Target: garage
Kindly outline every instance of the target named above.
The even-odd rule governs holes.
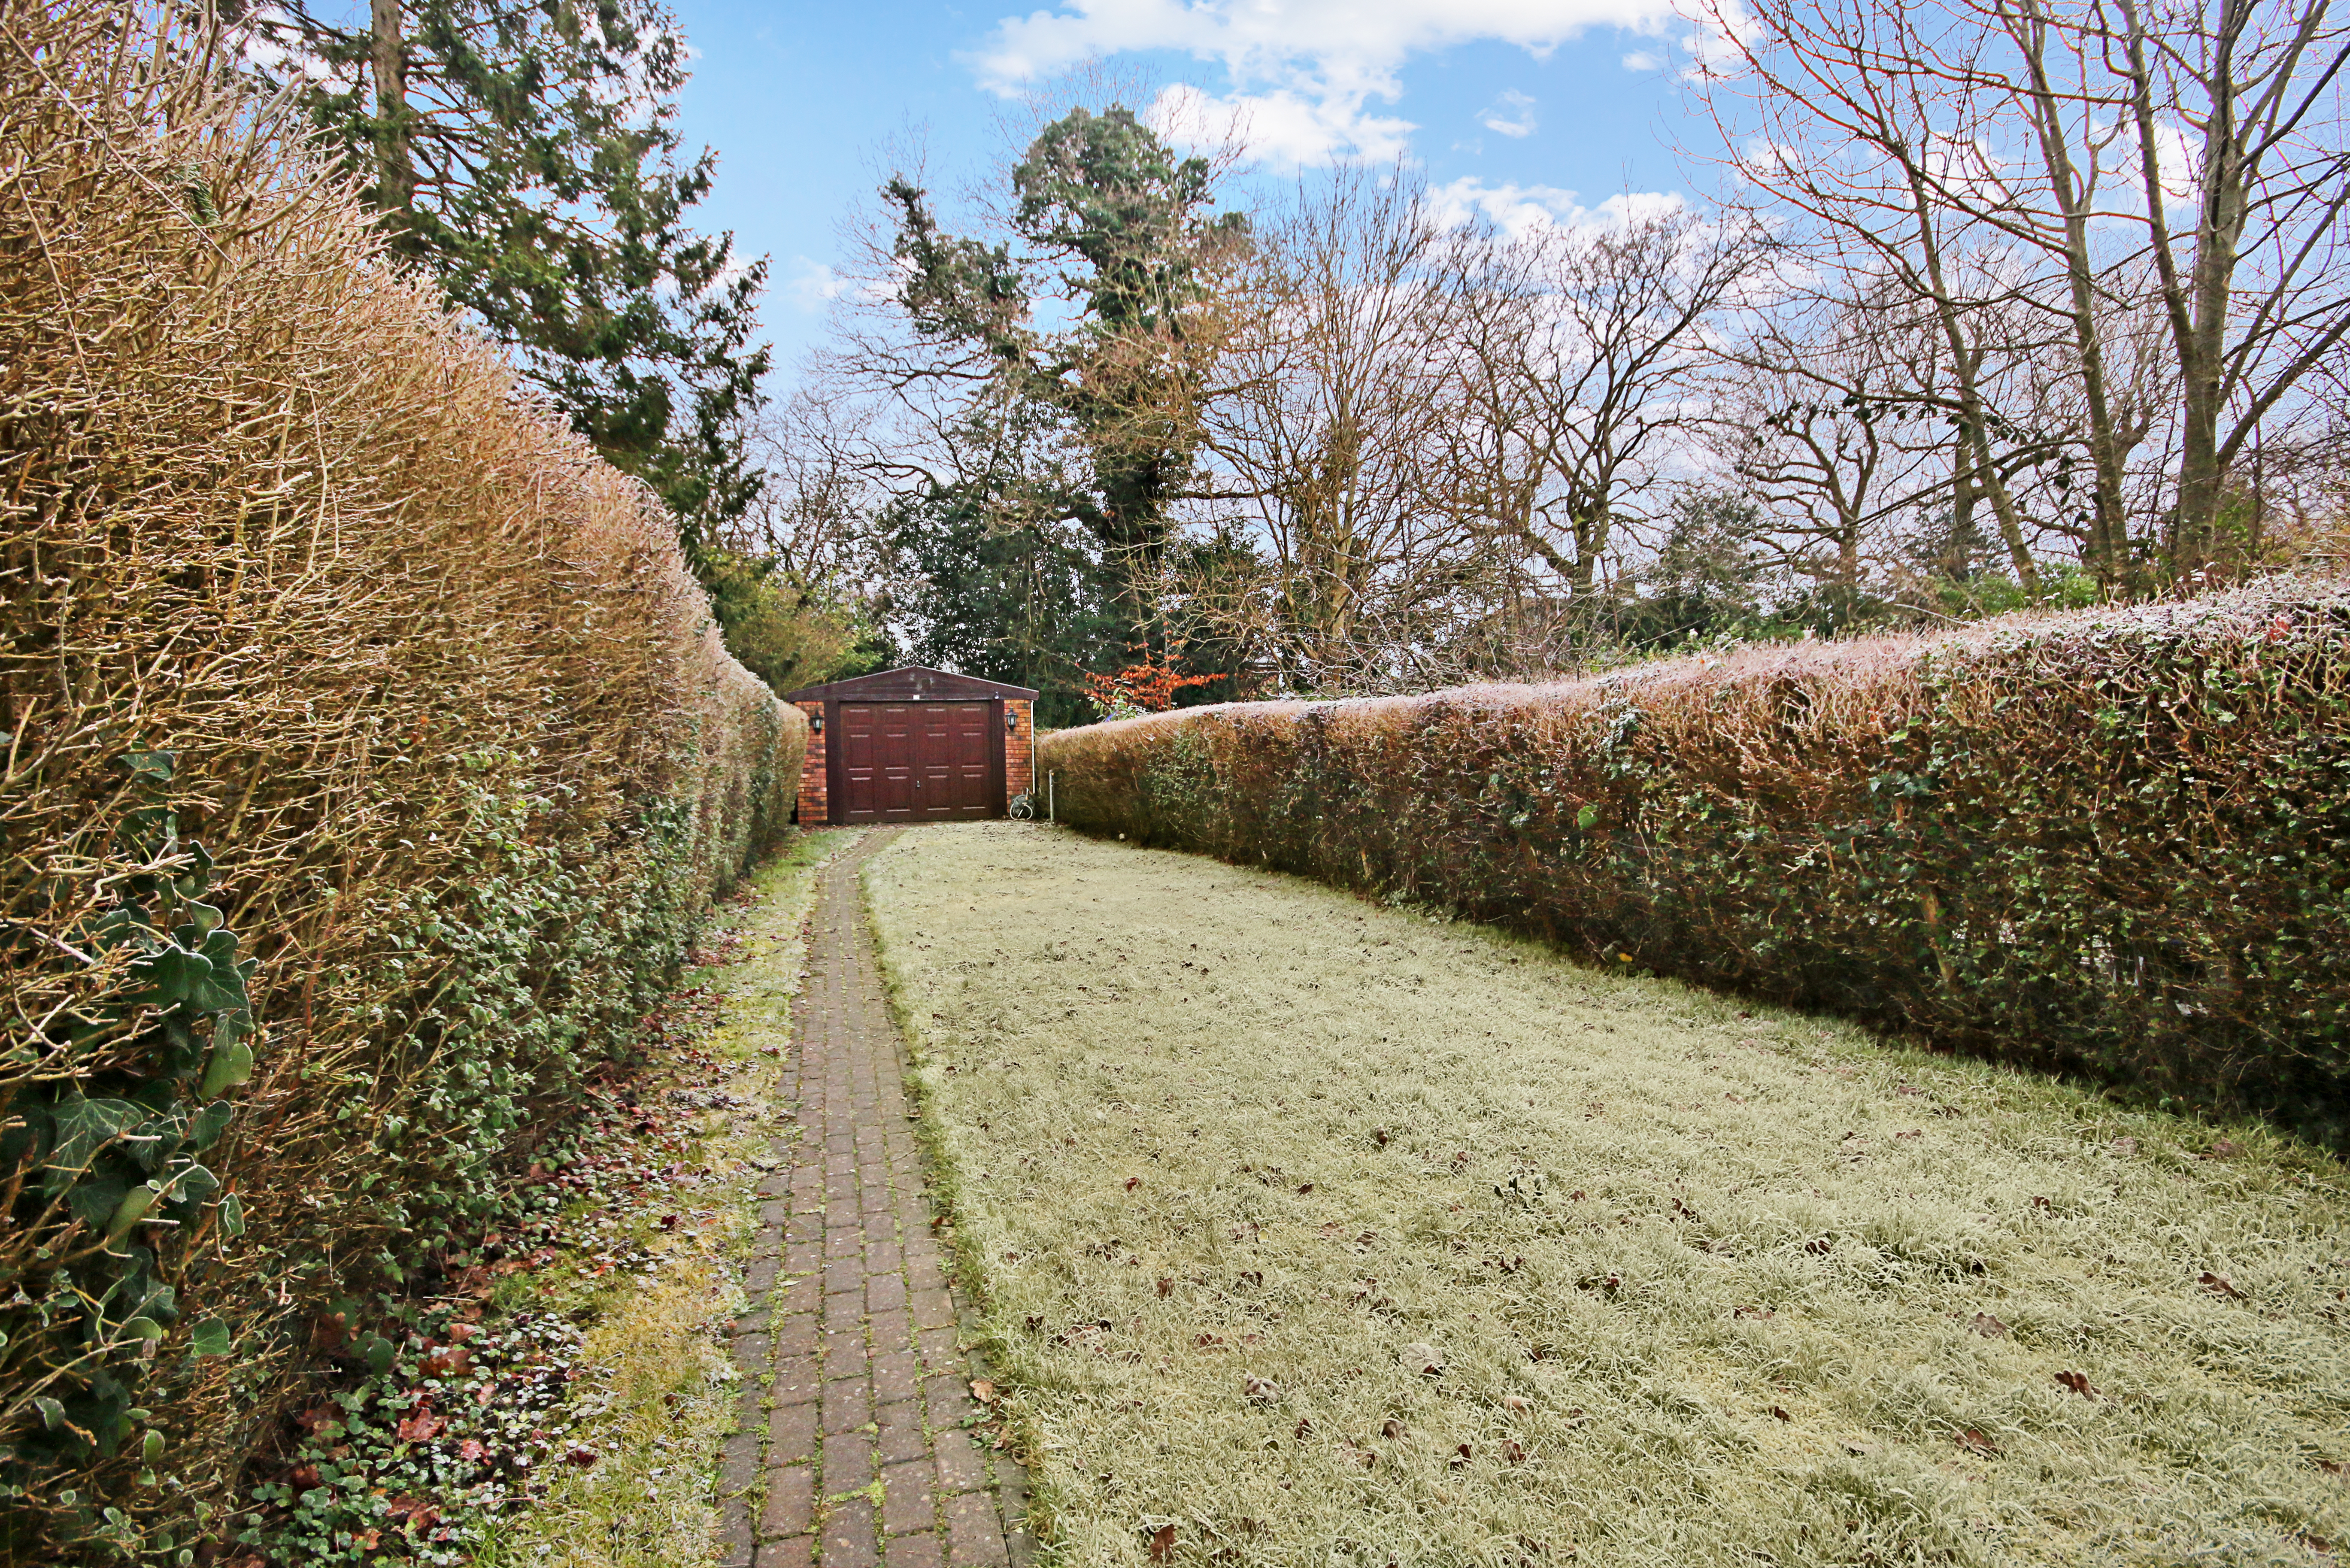
[[[813,733],[801,783],[798,819],[803,826],[978,820],[1006,815],[1010,799],[1027,791],[1032,778],[1034,690],[920,667],[905,667],[785,693],[808,715]]]

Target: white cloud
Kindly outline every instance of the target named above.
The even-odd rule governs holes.
[[[1169,49],[1222,63],[1230,78],[1229,95],[1217,99],[1191,88],[1203,101],[1248,111],[1256,149],[1284,162],[1321,161],[1337,156],[1385,157],[1400,148],[1410,123],[1368,111],[1373,99],[1391,104],[1401,96],[1400,69],[1411,56],[1482,39],[1513,45],[1540,59],[1589,26],[1615,26],[1652,31],[1673,20],[1672,0],[1064,0],[1060,8],[1004,18],[972,62],[983,85],[1007,96],[1042,77],[1127,51]],[[1524,135],[1514,124],[1489,109],[1488,125],[1505,135]]]
[[[783,290],[804,313],[818,313],[846,291],[848,282],[836,274],[830,266],[803,255],[793,257],[793,274],[783,283]]]
[[[1253,156],[1279,165],[1321,164],[1344,156],[1384,162],[1401,155],[1416,125],[1407,119],[1368,113],[1360,101],[1314,100],[1284,88],[1261,94],[1211,95],[1186,83],[1163,88],[1146,117],[1154,127],[1181,146],[1195,147],[1243,143]]]
[[[1536,130],[1535,99],[1526,94],[1513,90],[1505,90],[1495,103],[1482,111],[1479,120],[1486,129],[1508,137],[1523,139]]]
[[[1455,227],[1482,215],[1514,239],[1543,228],[1583,229],[1617,226],[1638,218],[1680,210],[1686,203],[1678,193],[1618,193],[1592,207],[1582,206],[1575,192],[1555,186],[1510,182],[1489,186],[1478,176],[1467,176],[1430,189],[1430,198],[1439,222]]]
[[[1663,63],[1660,56],[1649,51],[1642,50],[1629,53],[1622,57],[1622,65],[1627,70],[1642,72],[1658,70]]]

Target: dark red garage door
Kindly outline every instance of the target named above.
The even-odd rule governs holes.
[[[999,704],[990,701],[968,702],[840,703],[837,709],[840,773],[835,786],[845,807],[833,818],[843,823],[976,819],[1000,815],[1002,788]]]

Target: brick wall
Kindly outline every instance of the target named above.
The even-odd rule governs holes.
[[[811,735],[800,780],[798,798],[798,824],[803,828],[827,825],[828,791],[827,750],[829,735],[819,732]],[[807,701],[795,704],[809,716],[812,729],[822,726],[826,706],[821,701]]]
[[[1006,803],[1033,788],[1033,705],[1029,701],[1006,699],[1006,709],[1016,720],[1016,725],[1007,729],[1005,739],[1005,764]]]

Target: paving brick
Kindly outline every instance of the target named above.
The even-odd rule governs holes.
[[[969,1433],[960,1430],[944,1430],[937,1433],[935,1438],[936,1467],[941,1493],[953,1494],[975,1490],[986,1487],[987,1476],[978,1450]]]
[[[877,1403],[916,1399],[920,1395],[920,1358],[910,1350],[874,1355],[870,1361],[873,1396]]]
[[[754,1531],[747,1504],[741,1499],[729,1499],[722,1503],[715,1534],[721,1568],[745,1568],[754,1561]]]
[[[819,1539],[820,1568],[879,1568],[879,1554],[873,1529],[873,1509],[870,1501],[862,1499],[839,1505],[829,1517]]]
[[[927,1459],[931,1454],[921,1407],[915,1401],[904,1401],[877,1407],[878,1444],[884,1464]]]
[[[883,1534],[891,1535],[931,1530],[935,1522],[931,1467],[918,1460],[885,1467],[882,1472],[883,1492],[882,1520]]]
[[[765,1500],[759,1520],[759,1533],[764,1537],[805,1535],[812,1527],[815,1514],[815,1476],[809,1465],[800,1464],[768,1471]]]
[[[970,1397],[968,1380],[959,1375],[932,1376],[922,1384],[922,1395],[931,1425],[938,1428],[959,1428],[976,1412],[977,1407]]]
[[[884,1550],[884,1568],[941,1568],[945,1561],[943,1547],[936,1534],[899,1535],[886,1541]]]
[[[761,1469],[761,1437],[756,1431],[743,1430],[731,1434],[722,1442],[719,1489],[722,1496],[740,1494],[757,1485]]]
[[[818,1405],[808,1403],[780,1406],[769,1412],[767,1420],[768,1442],[764,1457],[766,1465],[773,1467],[804,1461],[814,1456],[818,1428]]]
[[[782,1355],[794,1356],[811,1355],[816,1350],[818,1343],[818,1317],[813,1313],[799,1313],[780,1318],[773,1323],[773,1345],[775,1353]]]
[[[917,1325],[926,1328],[951,1325],[956,1322],[957,1314],[949,1293],[943,1289],[918,1291],[909,1300]]]
[[[762,1542],[757,1549],[754,1568],[811,1568],[815,1561],[816,1540],[811,1534],[798,1537]]]
[[[827,1440],[823,1456],[822,1490],[826,1498],[836,1498],[870,1487],[875,1475],[877,1456],[873,1444],[861,1434],[847,1434]]]
[[[790,1356],[778,1359],[775,1367],[775,1375],[770,1386],[770,1402],[778,1407],[815,1401],[819,1396],[820,1385],[817,1364],[813,1356]]]
[[[861,1376],[828,1380],[824,1386],[822,1403],[822,1428],[826,1435],[852,1432],[872,1421],[872,1403],[869,1381]]]
[[[915,1350],[915,1334],[910,1315],[902,1310],[870,1314],[866,1325],[877,1355]]]
[[[993,1498],[983,1492],[972,1492],[952,1498],[946,1505],[949,1542],[948,1563],[954,1568],[1000,1568],[1008,1563],[1008,1554]]]

